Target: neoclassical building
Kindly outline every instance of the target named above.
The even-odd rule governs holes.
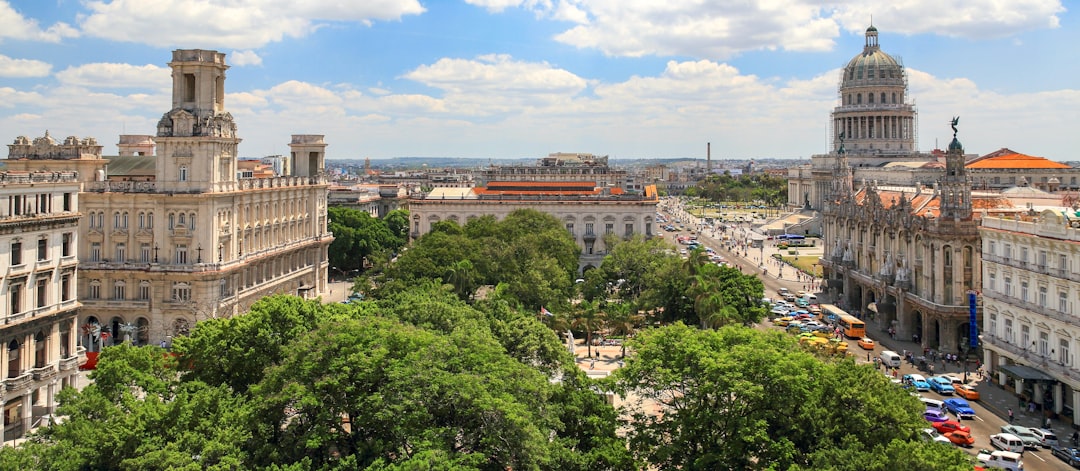
[[[1074,413],[1080,405],[1080,373],[1075,353],[1080,349],[1080,275],[1080,212],[1073,210],[1045,210],[1037,214],[1020,213],[1008,218],[986,217],[979,229],[982,241],[984,319],[982,341],[984,362],[999,384],[1055,413],[1070,412],[1074,424],[1080,425],[1080,418]]]
[[[505,182],[488,182],[487,186],[464,189],[435,189],[431,193],[411,198],[409,204],[412,227],[410,233],[414,239],[429,232],[433,224],[446,220],[462,224],[480,216],[492,215],[501,220],[518,209],[533,209],[550,214],[562,221],[582,250],[579,260],[580,271],[599,266],[608,250],[602,238],[606,233],[628,238],[638,233],[652,238],[656,229],[654,222],[658,196],[654,186],[647,186],[642,194],[627,194],[620,188],[601,188],[593,181],[509,181]]]
[[[207,50],[175,50],[172,56],[172,109],[162,116],[153,139],[121,139],[122,156],[115,158],[121,169],[140,169],[147,178],[115,175],[93,139],[23,146],[27,139],[20,137],[9,153],[8,167],[80,168],[83,184],[79,245],[80,273],[78,283],[81,325],[93,326],[80,341],[90,350],[128,338],[137,344],[169,342],[173,336],[185,334],[199,320],[238,314],[263,296],[282,292],[311,298],[326,291],[327,249],[333,237],[328,233],[326,212],[328,184],[324,175],[325,143],[322,135],[292,135],[288,173],[270,178],[238,178],[237,160],[240,139],[232,116],[225,108],[225,54]],[[66,144],[81,145],[74,151],[62,149]]]
[[[852,171],[842,145],[837,151],[832,188],[823,208],[823,238],[828,250],[821,259],[829,292],[845,309],[867,313],[868,326],[884,331],[894,327],[899,338],[909,339],[917,335],[924,346],[949,353],[960,353],[970,335],[968,292],[980,287],[978,221],[973,216],[973,200],[969,180],[964,167],[963,147],[954,136],[946,156],[946,165],[933,188],[921,187],[880,186],[870,183],[855,190]],[[977,206],[984,208],[994,204],[992,197],[990,202],[980,201]]]
[[[7,172],[0,172],[0,271],[0,346],[0,408],[3,412],[3,441],[20,438],[44,417],[55,412],[55,395],[64,387],[77,386],[79,365],[86,361],[85,349],[77,346],[79,332],[75,323],[79,305],[76,295],[78,258],[79,182],[73,172]]]

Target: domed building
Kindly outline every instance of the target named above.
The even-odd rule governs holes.
[[[863,51],[851,59],[843,70],[839,85],[840,103],[832,112],[832,152],[838,151],[843,140],[846,144],[846,151],[849,155],[872,154],[883,156],[910,153],[915,150],[916,109],[912,104],[907,103],[907,78],[903,64],[879,48],[877,28],[870,26],[866,31],[866,41]]]

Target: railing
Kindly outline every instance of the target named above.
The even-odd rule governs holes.
[[[29,370],[29,372],[35,381],[44,381],[49,379],[55,376],[57,372],[56,366],[51,364],[46,366]]]
[[[988,261],[1016,268],[1026,269],[1032,272],[1067,280],[1080,282],[1080,274],[1075,274],[1064,268],[1053,268],[1043,264],[1034,264],[1030,266],[1023,262],[1015,262],[1011,258],[994,255],[984,255],[984,259]]]
[[[8,391],[15,391],[27,388],[33,381],[32,375],[28,372],[25,372],[19,376],[13,378],[9,378],[4,381],[5,386]]]
[[[76,369],[79,365],[80,361],[78,355],[65,358],[59,359],[58,365],[59,371],[63,372],[72,370]]]
[[[1075,378],[1080,377],[1080,371],[1073,366],[1062,363],[1056,359],[1041,355],[1035,351],[1022,348],[1014,344],[1008,342],[991,334],[983,335],[982,341],[998,349],[1003,350],[1013,355],[1013,361],[1019,364],[1027,364],[1050,373],[1056,373],[1060,376]]]
[[[1020,310],[1027,311],[1040,315],[1068,324],[1073,324],[1080,321],[1080,318],[1075,317],[1063,312],[1052,309],[1048,307],[1040,306],[1034,303],[1026,302],[1016,298],[999,293],[995,291],[987,290],[981,294],[986,298],[991,299],[1014,307]]]

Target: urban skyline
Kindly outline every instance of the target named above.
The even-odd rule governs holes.
[[[983,154],[1003,147],[1060,161],[1074,160],[1080,91],[1075,84],[1080,65],[1066,45],[1080,41],[1077,17],[1056,0],[997,3],[989,0],[950,5],[926,1],[876,7],[838,2],[823,5],[791,1],[773,7],[573,1],[491,0],[432,2],[401,0],[354,6],[318,1],[292,6],[258,0],[228,3],[166,1],[153,8],[128,0],[80,3],[0,0],[0,139],[41,135],[95,137],[114,155],[118,134],[155,134],[157,121],[169,106],[169,67],[160,59],[177,48],[205,48],[228,53],[230,87],[224,107],[240,122],[240,155],[250,157],[286,153],[289,134],[326,134],[329,159],[412,157],[529,158],[560,151],[596,153],[618,159],[705,157],[705,142],[712,142],[712,159],[803,158],[828,151],[828,116],[835,104],[839,70],[863,48],[863,33],[871,21],[881,31],[881,50],[902,59],[909,73],[910,97],[919,109],[918,148],[925,151],[946,145],[950,117],[963,116],[968,152]]]

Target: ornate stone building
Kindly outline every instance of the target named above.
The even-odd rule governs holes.
[[[579,258],[579,266],[582,271],[599,266],[607,252],[603,239],[604,234],[615,234],[626,238],[640,233],[651,238],[655,233],[654,221],[658,197],[654,186],[647,186],[643,194],[627,194],[619,188],[600,188],[592,181],[512,181],[508,182],[489,182],[487,186],[467,189],[437,189],[426,195],[411,198],[408,203],[412,222],[411,237],[415,239],[429,232],[434,223],[445,220],[464,224],[471,219],[490,214],[500,220],[517,209],[534,209],[550,214],[563,221],[567,230],[573,235],[582,252]]]
[[[984,218],[981,226],[984,314],[982,342],[984,362],[999,384],[1008,385],[1018,394],[1055,413],[1068,412],[1074,424],[1080,425],[1080,418],[1074,413],[1080,405],[1080,371],[1076,357],[1080,344],[1080,311],[1076,302],[1080,296],[1080,264],[1080,212],[1074,210],[1046,210],[1036,214],[1020,213],[1008,218]]]
[[[44,416],[52,414],[55,408],[55,396],[63,387],[76,386],[79,365],[87,360],[83,349],[77,346],[78,332],[76,319],[79,303],[76,297],[78,229],[79,184],[73,172],[1,172],[0,178],[0,259],[2,282],[0,286],[0,375],[0,408],[3,412],[3,441],[21,437]]]
[[[7,166],[67,168],[78,162],[89,163],[95,169],[84,174],[80,207],[83,217],[79,229],[81,325],[100,326],[82,337],[81,343],[93,351],[103,345],[129,338],[139,344],[169,342],[172,336],[185,334],[197,320],[238,314],[264,295],[283,293],[312,297],[326,291],[327,248],[333,238],[328,232],[326,213],[328,184],[323,175],[326,143],[321,135],[292,135],[289,172],[281,177],[242,179],[237,175],[238,133],[232,115],[225,110],[225,54],[206,50],[175,50],[170,64],[173,81],[172,107],[159,122],[154,139],[121,139],[125,159],[146,159],[154,178],[144,182],[108,174],[107,161],[89,138],[77,162],[41,146],[32,157],[12,150]],[[151,146],[156,144],[156,155],[139,155]]]
[[[857,190],[853,187],[853,173],[842,144],[835,159],[833,183],[823,209],[823,238],[828,248],[821,260],[829,292],[845,309],[867,313],[868,326],[884,331],[894,327],[898,336],[907,339],[917,335],[924,346],[951,353],[960,351],[970,331],[967,293],[980,285],[978,232],[969,180],[964,167],[963,147],[954,135],[946,157],[946,167],[933,188],[865,185]],[[981,202],[980,208],[994,203]]]

